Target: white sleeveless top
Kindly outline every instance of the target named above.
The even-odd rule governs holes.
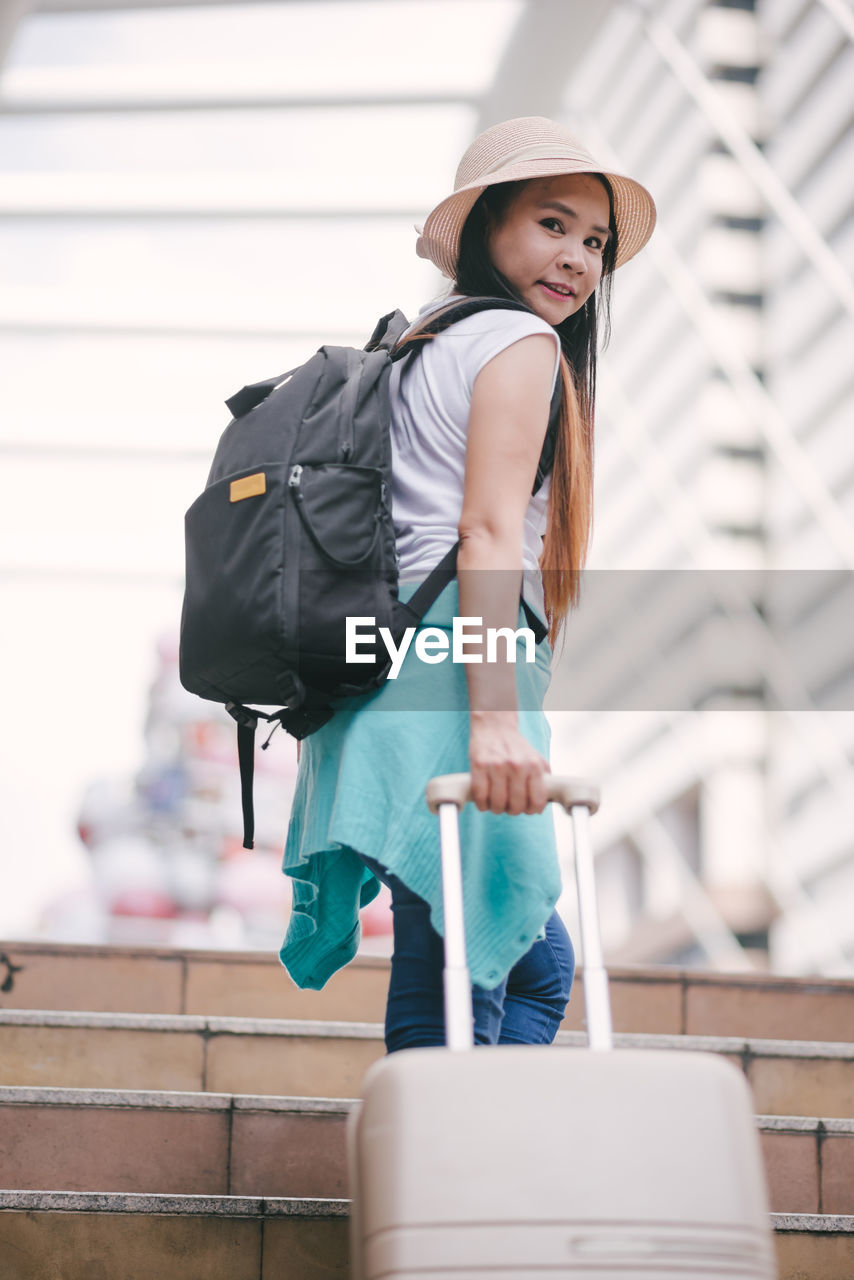
[[[548,323],[533,314],[499,309],[483,311],[460,321],[424,344],[418,359],[397,361],[391,371],[392,510],[401,579],[423,578],[457,541],[462,506],[468,421],[472,391],[477,374],[496,355],[524,337],[543,332],[555,340],[555,366],[552,389],[559,372],[560,345],[558,335]],[[525,516],[523,534],[524,598],[540,617],[545,618],[539,561],[546,524],[550,477],[531,498]],[[419,319],[451,301],[447,298],[421,308]]]

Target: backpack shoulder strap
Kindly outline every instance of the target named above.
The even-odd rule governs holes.
[[[413,330],[393,353],[393,358],[399,358],[415,350],[421,350],[427,341],[441,333],[453,325],[471,316],[487,310],[509,310],[534,314],[528,306],[515,300],[507,298],[483,296],[473,296],[456,300],[435,311],[423,320],[418,322]]]
[[[410,356],[414,357],[422,351],[427,342],[456,323],[473,315],[488,310],[509,310],[534,314],[528,306],[513,299],[497,297],[478,296],[465,298],[454,302],[427,317],[402,343],[398,341],[391,353],[393,361]],[[563,398],[562,380],[558,376],[551,398],[549,421],[531,495],[536,494],[553,468],[557,437]],[[387,321],[393,317],[383,317]]]
[[[432,569],[407,602],[400,606],[419,623],[444,589],[456,574],[458,553],[460,548],[459,540],[449,550],[438,564]],[[521,603],[528,623],[534,634],[537,645],[548,635],[548,629],[522,596]]]

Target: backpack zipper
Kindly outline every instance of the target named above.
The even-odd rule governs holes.
[[[299,464],[295,464],[290,470],[287,483],[289,488],[293,490],[295,499],[302,501],[302,494],[299,492],[303,467]]]

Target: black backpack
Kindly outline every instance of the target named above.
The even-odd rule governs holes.
[[[316,730],[334,714],[330,700],[374,690],[386,679],[391,659],[378,645],[376,663],[352,665],[345,662],[345,620],[354,616],[371,616],[400,642],[406,628],[417,624],[456,572],[457,543],[405,604],[398,599],[397,557],[391,509],[390,370],[395,359],[416,359],[423,343],[461,319],[482,310],[501,308],[528,311],[527,306],[503,299],[472,298],[453,305],[418,327],[417,336],[396,347],[409,322],[398,310],[382,318],[364,350],[326,345],[297,370],[245,387],[225,402],[235,417],[220,438],[206,486],[185,516],[186,580],[180,635],[180,680],[187,690],[222,704],[237,723],[245,847],[252,848],[254,835],[252,792],[255,733],[259,719],[275,722],[299,740]],[[551,468],[560,399],[559,380],[534,492]],[[545,633],[539,618],[528,612],[538,640]],[[271,713],[255,710],[250,703],[281,708]]]

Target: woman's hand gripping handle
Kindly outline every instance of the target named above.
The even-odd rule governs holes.
[[[594,783],[586,779],[574,778],[562,775],[548,775],[544,781],[547,794],[546,803],[553,802],[560,803],[568,813],[574,806],[583,806],[591,815],[597,812],[600,801],[600,788]],[[441,803],[452,803],[459,809],[472,800],[472,775],[468,773],[455,773],[436,777],[430,780],[426,790],[427,802],[431,812],[436,813]]]

